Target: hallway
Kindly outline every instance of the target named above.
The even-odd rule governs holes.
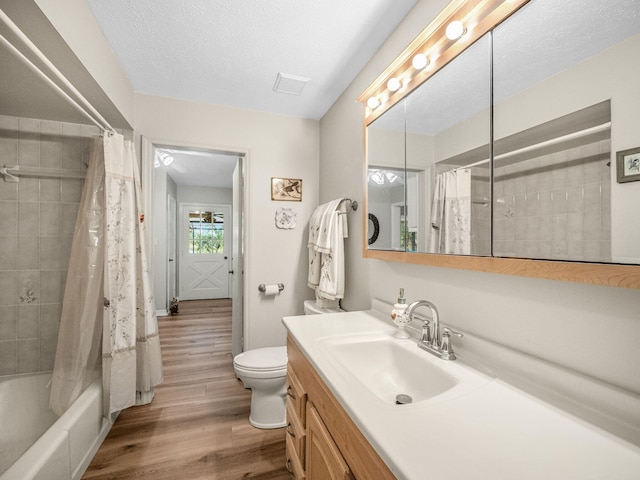
[[[249,425],[250,390],[245,390],[234,374],[231,353],[231,300],[186,301],[179,303],[179,315],[159,318],[164,374],[164,381],[157,389],[153,402],[149,405],[133,407],[122,412],[82,479],[138,479],[173,480],[177,479],[206,480],[261,479],[287,480],[291,478],[285,467],[285,429],[259,430]]]

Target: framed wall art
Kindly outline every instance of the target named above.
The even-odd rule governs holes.
[[[296,201],[300,202],[302,199],[302,179],[293,179],[289,178],[271,177],[271,199],[274,201]]]
[[[640,180],[640,147],[634,148],[617,152],[617,182],[622,183],[636,181]]]

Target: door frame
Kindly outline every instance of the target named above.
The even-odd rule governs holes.
[[[244,259],[249,258],[250,252],[249,250],[251,231],[244,226],[250,224],[250,199],[251,193],[249,188],[250,168],[250,149],[243,147],[232,147],[213,144],[202,144],[176,141],[175,139],[148,137],[140,135],[140,154],[143,207],[145,214],[147,251],[149,252],[149,265],[154,266],[153,229],[153,196],[154,162],[155,148],[168,148],[168,147],[201,149],[235,154],[242,158],[242,194],[241,217],[237,227],[242,229],[242,247],[239,252],[233,251],[237,255],[242,255]],[[243,314],[236,321],[241,325],[232,325],[232,343],[240,342],[244,351],[248,348],[247,342],[250,325],[245,313],[249,311],[248,306],[249,301],[247,295],[241,295],[239,299],[233,298],[233,302],[241,302]],[[250,276],[251,265],[243,260],[243,270],[239,273],[242,277],[243,290],[248,291],[248,280]],[[154,291],[154,276],[151,274],[151,291]]]
[[[173,297],[178,297],[178,246],[177,241],[178,223],[177,219],[178,205],[177,198],[172,195],[168,194],[167,199],[167,272],[167,308],[168,310]],[[173,277],[172,279],[171,270],[173,267]],[[171,227],[173,224],[173,230]]]

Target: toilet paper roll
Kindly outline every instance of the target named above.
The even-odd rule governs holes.
[[[272,296],[277,295],[281,292],[280,291],[278,284],[273,284],[269,285],[266,285],[264,295],[267,296]]]

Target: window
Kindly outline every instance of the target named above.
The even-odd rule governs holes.
[[[189,254],[203,254],[224,253],[224,212],[198,211],[189,211]]]

